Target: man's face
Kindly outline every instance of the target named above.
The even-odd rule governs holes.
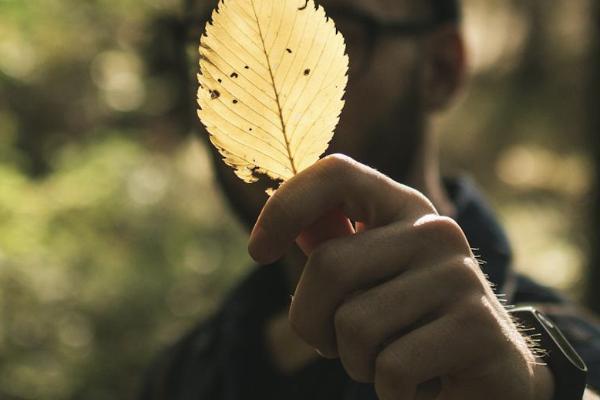
[[[345,97],[346,103],[328,153],[343,153],[361,162],[371,166],[399,181],[403,181],[410,172],[415,156],[421,144],[425,114],[422,100],[420,78],[422,71],[422,40],[419,36],[381,35],[369,38],[369,26],[363,25],[364,19],[348,17],[348,13],[359,16],[365,16],[379,22],[416,21],[427,20],[429,11],[419,0],[323,0],[319,2],[332,17],[346,40],[347,52],[350,58],[349,81]],[[229,197],[233,200],[234,206],[247,224],[253,224],[266,199],[264,192],[266,186],[258,184],[247,184],[238,179],[221,161],[216,161],[217,171]]]
[[[382,33],[378,35],[369,32],[369,26],[355,18],[347,17],[347,12],[368,17],[382,23],[427,21],[429,10],[422,4],[427,2],[411,0],[322,0],[322,4],[333,17],[345,38],[350,59],[349,81],[345,98],[346,104],[328,153],[339,152],[378,169],[396,180],[404,180],[413,162],[413,157],[420,143],[423,128],[424,116],[420,87],[422,40],[419,36],[406,36]]]

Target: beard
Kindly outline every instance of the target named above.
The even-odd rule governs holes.
[[[410,84],[400,95],[383,105],[379,105],[379,110],[368,117],[361,112],[365,104],[347,104],[348,108],[344,110],[346,118],[342,115],[339,132],[335,136],[326,154],[341,152],[377,170],[395,180],[402,183],[406,182],[416,166],[424,145],[425,123],[426,117],[421,93],[418,87],[419,79],[418,75],[419,71],[415,69],[409,79]],[[346,129],[355,140],[347,140],[345,133]]]
[[[377,120],[371,129],[372,135],[376,136],[365,145],[364,163],[369,165],[398,182],[406,183],[415,167],[424,143],[424,120],[423,109],[415,90],[407,96],[400,99],[393,105],[393,109],[388,118]]]

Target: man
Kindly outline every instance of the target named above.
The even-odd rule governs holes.
[[[557,294],[511,272],[509,247],[503,234],[486,205],[467,181],[440,179],[436,139],[428,124],[430,116],[444,108],[461,87],[465,70],[465,57],[457,2],[450,0],[325,0],[321,2],[345,36],[351,64],[345,109],[330,150],[331,154],[284,184],[265,204],[264,187],[244,184],[215,156],[215,168],[221,184],[237,213],[251,229],[249,253],[261,264],[233,291],[217,315],[192,331],[161,358],[150,372],[142,397],[150,399],[443,399],[447,400],[492,399],[549,400],[566,391],[562,371],[542,363],[524,326],[517,325],[498,297],[503,294],[509,304],[534,303],[554,319],[589,366],[588,385],[584,398],[597,398],[591,387],[600,387],[600,329]],[[337,230],[333,238],[315,238],[317,228]],[[296,238],[310,254],[307,258],[294,244]],[[340,214],[357,223],[340,224]],[[484,263],[477,262],[472,247]]]

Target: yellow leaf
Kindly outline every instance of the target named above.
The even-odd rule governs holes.
[[[199,116],[210,135],[210,139],[222,155],[225,163],[233,167],[238,177],[247,182],[255,182],[261,173],[277,181],[284,181],[314,163],[327,148],[344,104],[342,99],[347,81],[348,60],[342,35],[336,31],[333,21],[327,18],[322,7],[315,8],[313,0],[221,0],[200,41],[200,67],[198,96]]]

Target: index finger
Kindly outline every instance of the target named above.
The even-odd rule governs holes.
[[[385,225],[395,221],[417,218],[425,214],[437,213],[434,207],[426,197],[416,190],[401,184],[373,169],[357,162],[347,156],[336,154],[324,158],[283,184],[265,204],[251,233],[248,249],[250,254],[257,262],[266,263],[273,262],[281,257],[302,231],[331,210],[338,208],[349,218],[354,221],[360,221],[370,228]]]

